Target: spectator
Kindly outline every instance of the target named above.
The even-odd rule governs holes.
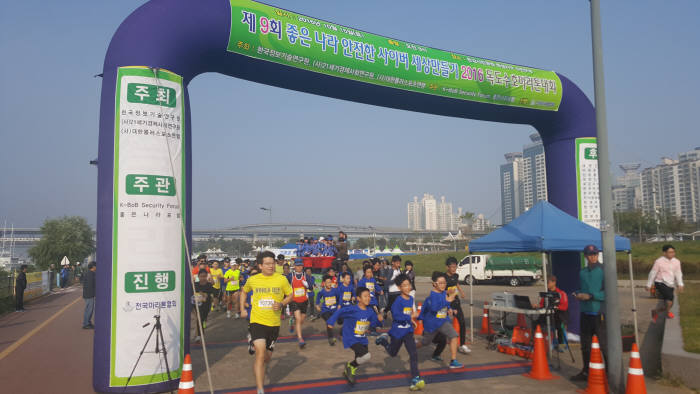
[[[408,278],[410,282],[412,287],[411,296],[415,298],[415,293],[416,289],[415,284],[415,276],[414,265],[411,260],[407,260],[405,263],[405,269],[404,273]]]
[[[672,245],[668,244],[662,247],[663,255],[655,261],[649,274],[648,281],[646,287],[649,292],[653,283],[655,287],[657,297],[664,301],[662,305],[657,309],[652,310],[652,318],[655,323],[660,313],[665,313],[669,319],[673,319],[674,315],[671,311],[674,299],[674,290],[677,284],[679,293],[683,292],[684,286],[681,268],[681,263],[675,256],[675,249]]]
[[[391,266],[386,275],[387,281],[388,300],[387,305],[383,312],[384,316],[382,317],[386,318],[387,312],[391,310],[393,304],[396,299],[401,293],[399,286],[395,283],[395,279],[401,274],[401,256],[396,255],[391,258]],[[392,315],[392,319],[394,318]]]
[[[284,274],[285,257],[282,253],[277,256],[275,268],[275,273],[282,274]]]
[[[583,252],[588,265],[580,271],[580,290],[571,294],[580,301],[580,317],[581,349],[583,361],[583,368],[581,372],[570,379],[573,381],[586,381],[588,378],[588,370],[591,350],[592,336],[596,335],[599,341],[600,347],[604,357],[607,357],[607,339],[603,315],[601,307],[605,300],[604,283],[604,276],[602,265],[598,261],[599,249],[593,245],[586,245]]]
[[[82,280],[83,286],[83,297],[85,301],[85,305],[82,329],[94,329],[94,326],[91,321],[94,313],[95,295],[95,288],[96,280],[95,282],[96,262],[93,261],[88,264],[88,272],[84,275]]]
[[[70,269],[68,265],[65,265],[62,269],[60,273],[60,286],[61,288],[65,288],[67,286],[68,280],[70,276]]]
[[[27,286],[27,281],[26,276],[27,266],[23,264],[20,268],[20,271],[15,281],[15,288],[16,308],[16,312],[24,312],[25,310],[23,304],[23,293]]]

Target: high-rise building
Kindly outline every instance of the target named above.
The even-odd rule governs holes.
[[[501,199],[502,217],[502,224],[507,224],[520,215],[523,211],[523,202],[521,181],[523,176],[523,160],[522,153],[518,152],[512,152],[505,155],[507,163],[500,166]]]
[[[546,167],[544,149],[541,139],[538,133],[534,133],[529,136],[532,143],[524,146],[522,155],[523,165],[522,190],[523,200],[523,211],[527,211],[539,201],[548,199],[547,198]]]
[[[453,204],[447,201],[443,195],[438,202],[432,194],[425,193],[419,201],[418,196],[414,196],[412,201],[409,201],[407,205],[408,228],[415,231],[425,230],[440,231],[454,231],[458,229],[461,223],[462,208],[459,208],[457,216],[453,211]]]
[[[478,214],[474,219],[473,221],[472,230],[476,232],[484,232],[489,230],[491,226],[489,220],[485,218],[486,217],[482,214]]]
[[[408,228],[415,231],[420,230],[424,228],[422,206],[418,200],[418,196],[413,196],[413,201],[409,202],[407,207],[408,213]]]
[[[438,219],[437,202],[435,198],[431,195],[426,193],[421,201],[423,213],[424,213],[424,230],[438,230]]]
[[[642,164],[639,163],[625,163],[618,166],[623,170],[623,175],[617,178],[617,183],[612,186],[613,200],[613,207],[615,211],[622,212],[635,210],[641,208],[641,175],[638,170]]]
[[[695,223],[700,221],[700,146],[691,151],[679,154],[679,160],[662,157],[662,164],[643,170],[641,176],[641,186],[642,208],[645,213],[658,219],[660,215],[667,213],[678,217],[687,222]]]
[[[454,230],[454,225],[452,203],[446,201],[445,196],[441,196],[440,202],[438,202],[437,207],[438,230],[445,231],[450,231]]]

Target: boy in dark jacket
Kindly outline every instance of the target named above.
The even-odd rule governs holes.
[[[16,312],[24,312],[25,310],[23,306],[23,293],[27,286],[26,272],[27,266],[23,264],[20,269],[20,272],[17,277],[15,281],[15,286],[16,308]]]

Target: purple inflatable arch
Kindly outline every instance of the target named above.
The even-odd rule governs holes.
[[[243,22],[245,15],[232,15],[233,4],[260,8],[262,4],[241,0],[152,0],[133,12],[116,31],[109,46],[104,63],[101,97],[98,168],[97,257],[99,262],[94,353],[94,389],[100,392],[124,392],[125,379],[134,363],[151,327],[141,328],[140,324],[119,333],[118,316],[134,316],[141,323],[149,322],[157,310],[174,321],[163,321],[167,345],[174,344],[169,356],[172,375],[169,379],[155,366],[152,353],[144,355],[126,392],[149,392],[176,389],[183,356],[189,349],[189,270],[184,250],[178,251],[182,258],[178,263],[180,275],[168,278],[179,283],[178,293],[167,298],[168,291],[159,291],[165,270],[144,268],[139,272],[122,272],[117,270],[116,251],[119,240],[117,226],[135,226],[144,231],[145,243],[124,243],[147,250],[146,255],[158,256],[158,250],[148,250],[149,245],[158,244],[158,230],[146,221],[130,224],[128,216],[158,213],[158,192],[150,182],[164,185],[177,180],[166,177],[158,178],[146,171],[123,175],[135,182],[123,201],[115,189],[125,183],[117,169],[120,155],[123,168],[129,149],[138,157],[139,142],[128,146],[129,139],[149,139],[148,123],[165,127],[155,110],[137,110],[149,100],[168,110],[175,129],[168,137],[178,138],[168,151],[182,157],[180,200],[172,200],[184,217],[186,232],[181,238],[191,240],[191,123],[187,84],[198,75],[207,72],[215,72],[265,84],[355,102],[425,113],[489,121],[532,125],[541,135],[545,151],[549,201],[571,215],[578,216],[575,138],[596,136],[594,108],[582,91],[567,78],[559,74],[561,99],[557,110],[547,110],[474,101],[361,81],[243,55],[227,49],[235,36],[232,25]],[[554,272],[562,289],[569,291],[577,288],[580,263],[578,254],[555,254]],[[139,124],[136,113],[143,117],[143,136],[136,127],[119,132],[126,123]],[[158,94],[148,92],[148,73],[156,76]],[[136,74],[120,73],[121,68],[139,67],[143,80]],[[578,307],[572,303],[572,328],[576,332]],[[285,11],[269,6],[283,19],[291,16]],[[123,75],[132,75],[133,80],[124,79],[124,89],[120,89]],[[140,174],[142,187],[133,179]],[[180,121],[184,132],[176,134]],[[165,198],[174,198],[165,188]],[[117,264],[128,264],[126,256]],[[138,96],[142,103],[130,103]],[[178,99],[166,96],[171,91]],[[161,281],[154,282],[157,274]]]

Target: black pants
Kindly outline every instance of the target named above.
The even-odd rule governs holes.
[[[436,357],[440,356],[446,347],[447,343],[447,337],[441,333],[438,333],[433,339],[432,343],[437,345],[434,351],[432,357]]]
[[[23,301],[23,297],[24,289],[15,287],[16,303],[16,310],[24,310]]]
[[[460,345],[464,345],[466,342],[466,330],[465,317],[461,305],[462,304],[458,302],[450,306],[457,311],[455,318],[456,317],[459,323],[460,328],[459,331]]]
[[[395,357],[400,349],[403,344],[409,354],[410,360],[411,377],[419,376],[416,345],[413,333],[408,333],[400,339],[391,336],[391,342],[389,347],[388,352],[391,357]]]
[[[367,345],[359,343],[354,343],[350,348],[354,351],[355,357],[352,362],[349,363],[354,367],[358,367],[359,365],[357,362],[357,358],[361,357],[369,353]]]
[[[581,340],[581,349],[583,361],[583,371],[588,372],[591,350],[592,338],[593,334],[597,336],[604,359],[607,360],[607,338],[604,321],[602,315],[589,315],[582,312],[580,316]]]

